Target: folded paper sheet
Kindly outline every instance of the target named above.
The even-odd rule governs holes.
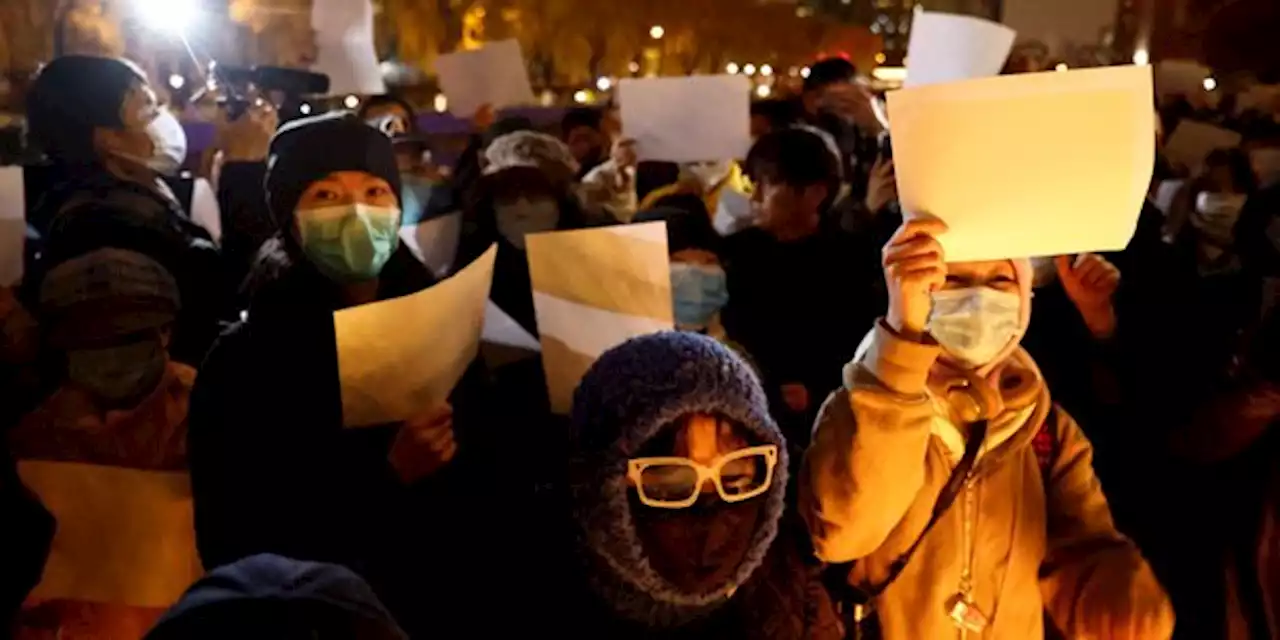
[[[1151,105],[1151,75],[1148,67],[1114,67],[1099,69],[1006,76],[900,90],[888,95],[888,109],[894,132],[892,140],[900,196],[904,212],[935,216],[946,222],[950,230],[940,238],[949,262],[1040,256],[1122,249],[1132,237],[1154,165],[1154,115]]]
[[[620,82],[618,92],[624,136],[636,140],[636,149],[639,159],[674,162],[689,162],[743,159],[750,147],[750,80],[743,76],[720,75],[640,79],[625,79]]]
[[[314,31],[317,54],[313,70],[330,76],[330,95],[357,94],[371,95],[385,93],[386,89],[377,58],[374,42],[374,9],[371,0],[312,0],[311,24]]]
[[[41,581],[30,597],[34,600],[59,599],[154,608],[170,607],[203,572],[196,549],[189,475],[182,472],[148,471],[83,463],[20,460],[17,465],[20,478],[57,520],[57,528]]]
[[[349,427],[361,427],[402,421],[445,401],[477,354],[497,249],[495,245],[457,274],[438,284],[415,294],[334,312],[344,424]]]
[[[908,49],[906,87],[912,87],[971,79],[998,75],[1005,63],[1012,48],[1016,34],[1011,28],[993,22],[969,16],[923,11],[917,13],[913,19]]]
[[[1238,147],[1242,140],[1242,134],[1206,123],[1185,119],[1180,121],[1165,145],[1164,151],[1170,161],[1191,171],[1193,175],[1199,173],[1210,153],[1218,149],[1232,149]]]
[[[442,55],[436,60],[436,71],[451,113],[457,117],[470,118],[482,105],[489,104],[496,109],[531,104],[535,100],[519,43],[513,39],[488,43],[481,49]]]
[[[535,308],[552,411],[563,415],[570,412],[573,393],[583,374],[600,354],[632,337],[674,328],[665,222],[538,234],[526,237]]]
[[[24,169],[20,166],[8,166],[0,168],[0,287],[16,285],[23,277],[25,240],[26,234]]]

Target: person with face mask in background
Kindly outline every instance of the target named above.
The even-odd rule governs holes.
[[[135,252],[106,247],[67,261],[49,271],[42,285],[40,316],[48,340],[63,357],[65,380],[42,404],[22,418],[7,434],[9,452],[19,460],[67,462],[151,471],[184,471],[187,466],[188,399],[197,373],[191,367],[172,361],[168,356],[169,332],[181,306],[176,281],[158,262]],[[30,599],[19,619],[17,637],[43,637],[42,632],[63,637],[139,637],[163,611],[110,601],[89,602],[71,599]],[[86,582],[109,568],[81,567]],[[30,522],[14,522],[15,532],[28,529]],[[92,526],[82,521],[75,526]]]
[[[682,163],[679,167],[678,177],[673,183],[648,191],[637,207],[641,211],[653,207],[658,200],[672,195],[689,194],[701,197],[718,231],[724,236],[746,227],[741,221],[750,217],[750,202],[753,186],[738,162],[734,160],[712,161]]]
[[[769,416],[765,398],[750,367],[715,340],[688,332],[664,332],[633,339],[604,353],[587,372],[576,391],[569,434],[569,469],[564,524],[551,527],[540,561],[548,564],[529,573],[554,580],[525,603],[534,614],[535,628],[555,629],[565,637],[620,638],[767,638],[774,640],[841,637],[830,604],[805,559],[803,537],[784,514],[788,459],[785,440]]]
[[[676,329],[701,333],[727,344],[728,340],[719,314],[728,301],[727,279],[719,254],[722,241],[707,218],[704,206],[695,195],[669,196],[660,201],[658,206],[638,214],[633,223],[664,222],[666,226],[671,275],[674,317]]]
[[[800,507],[821,560],[842,564],[840,579],[869,598],[885,640],[926,637],[1043,638],[1045,615],[1067,637],[1170,638],[1174,614],[1162,589],[1136,547],[1116,530],[1091,464],[1091,446],[1072,419],[1054,404],[1034,361],[1018,345],[1031,315],[1031,268],[1025,259],[948,264],[936,236],[946,231],[940,221],[914,220],[906,222],[883,251],[884,276],[891,295],[887,315],[879,320],[844,373],[844,384],[825,403],[800,477]]]
[[[758,366],[774,412],[789,440],[804,446],[821,399],[839,384],[838,370],[856,352],[858,327],[870,327],[881,305],[883,289],[875,270],[874,249],[861,238],[847,234],[824,217],[840,187],[840,170],[838,159],[821,136],[806,129],[792,128],[765,135],[753,146],[746,163],[756,184],[752,199],[754,227],[724,238],[730,298],[722,315],[727,332],[749,352]],[[836,273],[847,283],[841,296],[832,294],[829,282]]]
[[[552,136],[532,131],[519,131],[496,138],[486,149],[484,175],[472,195],[468,215],[477,225],[463,239],[460,261],[465,264],[477,257],[495,241],[499,247],[490,299],[535,337],[537,331],[526,252],[526,235],[551,231],[581,228],[588,225],[586,213],[573,191],[573,177],[577,171],[577,165],[566,145]]]
[[[467,574],[442,559],[444,548],[470,558],[452,522],[474,523],[473,514],[456,514],[451,479],[458,472],[451,463],[458,448],[450,406],[424,406],[420,415],[403,423],[357,429],[344,429],[333,312],[412,293],[434,284],[431,276],[398,242],[401,211],[399,174],[390,139],[351,114],[338,113],[290,122],[273,139],[266,185],[270,206],[283,232],[265,247],[253,280],[255,293],[245,320],[224,334],[207,359],[192,397],[191,466],[198,550],[207,569],[261,552],[342,564],[363,575],[410,633],[449,624],[448,620],[427,621],[417,604],[432,597],[447,612],[454,599],[468,597]],[[474,415],[468,393],[475,386],[466,376],[451,399],[461,416]]]
[[[362,104],[359,116],[368,124],[387,134],[393,142],[402,185],[401,194],[402,207],[401,237],[413,255],[437,278],[445,278],[454,271],[462,228],[462,212],[454,200],[454,190],[440,171],[427,161],[430,151],[426,140],[419,131],[412,107],[400,98],[390,95],[371,97]]]
[[[607,160],[606,153],[611,142],[601,129],[602,113],[594,108],[576,108],[568,111],[562,119],[560,131],[562,138],[580,167],[575,178],[582,179],[603,162]]]
[[[170,111],[158,102],[140,69],[126,60],[85,56],[67,56],[56,59],[40,71],[27,95],[29,141],[47,155],[53,185],[33,204],[27,220],[37,246],[30,253],[40,257],[26,269],[23,298],[29,303],[38,298],[44,273],[63,262],[100,248],[112,247],[144,253],[164,266],[175,277],[185,303],[174,328],[172,353],[176,360],[197,365],[218,331],[218,322],[233,314],[221,261],[207,231],[191,221],[163,178],[182,164],[186,146],[184,132]]]

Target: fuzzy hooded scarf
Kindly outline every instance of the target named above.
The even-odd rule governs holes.
[[[585,375],[575,394],[571,432],[570,484],[573,513],[577,528],[577,544],[594,591],[623,618],[654,627],[674,627],[708,614],[729,600],[761,565],[776,536],[784,507],[788,462],[785,441],[768,412],[767,401],[756,375],[744,361],[713,339],[692,333],[664,332],[633,339],[603,354]],[[664,428],[695,412],[721,416],[740,426],[760,443],[777,445],[779,456],[771,489],[754,500],[765,500],[757,527],[743,560],[730,580],[700,595],[682,591],[655,570],[638,535],[628,494],[627,465]]]

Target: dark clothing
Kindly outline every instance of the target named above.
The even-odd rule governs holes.
[[[14,619],[30,592],[39,582],[50,550],[56,526],[54,519],[35,496],[23,486],[17,473],[16,464],[6,453],[0,457],[0,514],[4,514],[5,538],[0,555],[0,630],[10,629]]]
[[[461,541],[478,546],[492,530],[481,517],[486,502],[481,485],[464,478],[469,459],[478,447],[471,446],[467,425],[482,439],[484,419],[476,416],[475,385],[465,378],[453,395],[455,431],[461,453],[446,469],[412,486],[404,486],[386,460],[398,425],[344,429],[333,318],[338,291],[307,263],[277,258],[274,272],[266,268],[245,320],[223,335],[212,350],[191,394],[189,445],[198,550],[207,569],[256,554],[268,553],[347,566],[363,576],[411,635],[439,633],[451,623],[440,617],[475,599],[466,579],[478,573],[475,555]],[[401,246],[381,272],[379,300],[409,294],[433,283],[430,274]]]
[[[168,270],[178,284],[181,306],[173,331],[172,359],[197,366],[218,334],[220,321],[231,315],[230,299],[218,252],[205,229],[192,222],[177,202],[141,185],[118,179],[100,169],[63,167],[57,170],[61,180],[39,200],[32,212],[33,230],[39,237],[36,261],[28,266],[23,284],[25,301],[32,310],[39,310],[39,294],[45,273],[61,263],[97,249],[110,247],[135,251],[152,258]]]
[[[770,401],[789,441],[795,446],[805,447],[820,401],[841,384],[842,367],[853,358],[858,345],[888,304],[878,260],[879,251],[865,239],[826,227],[809,237],[795,242],[781,242],[756,228],[728,237],[725,244],[729,302],[721,314],[728,336],[744,348],[758,365]],[[807,411],[793,416],[779,398],[782,384],[804,384],[811,400]]]
[[[241,290],[262,245],[281,230],[271,214],[264,195],[263,186],[266,174],[266,162],[238,162],[227,164],[222,168],[217,187],[217,195],[222,227],[221,250],[226,271],[229,290],[246,294],[237,296],[237,309],[244,309],[248,303],[247,293]]]
[[[399,640],[407,637],[364,580],[347,569],[336,565],[297,561],[264,553],[216,569],[195,583],[146,636],[147,640],[210,640],[240,637],[286,640]]]

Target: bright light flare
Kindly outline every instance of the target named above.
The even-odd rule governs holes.
[[[183,34],[194,23],[197,13],[197,8],[195,0],[133,0],[135,11],[149,28],[159,31]]]
[[[757,70],[755,64],[748,63],[742,67],[742,72],[746,75],[750,76],[755,75]]]
[[[583,90],[579,90],[574,93],[573,98],[576,103],[580,104],[584,104],[589,100],[589,95],[587,91]]]
[[[611,89],[613,85],[613,81],[608,77],[601,76],[603,77],[598,78],[596,84],[597,89],[602,92],[606,92]]]
[[[1144,48],[1140,48],[1135,51],[1132,59],[1134,64],[1140,66],[1144,66],[1149,64],[1150,60],[1149,52]]]
[[[660,25],[655,25],[650,28],[649,33],[650,37],[655,40],[659,40],[663,38],[665,34],[665,29]]]
[[[811,72],[810,67],[806,66],[801,69],[800,74],[803,78],[808,78]]]
[[[760,98],[767,98],[771,95],[772,91],[771,87],[763,84],[756,87],[755,91],[756,95]]]
[[[1218,85],[1218,84],[1215,78],[1210,76],[1205,78],[1202,83],[1205,91],[1210,92],[1215,91]]]
[[[348,109],[354,109],[358,107],[360,103],[360,99],[354,95],[349,95],[344,98],[343,105]]]
[[[731,75],[735,75],[741,70],[738,64],[734,62],[729,62],[725,68],[726,72]]]
[[[1059,63],[1055,66],[1055,70],[1059,72],[1063,72],[1068,71],[1069,67],[1066,63]]]
[[[171,88],[175,90],[180,90],[185,86],[186,78],[179,74],[173,74],[168,78],[168,83]]]
[[[760,75],[764,77],[768,77],[772,76],[774,71],[770,64],[765,64],[760,67]]]
[[[433,107],[437,113],[443,113],[447,111],[448,107],[448,101],[446,96],[442,93],[436,94],[433,100]]]
[[[310,115],[313,109],[311,105],[307,103],[303,103],[299,105],[299,113],[305,116]]]

